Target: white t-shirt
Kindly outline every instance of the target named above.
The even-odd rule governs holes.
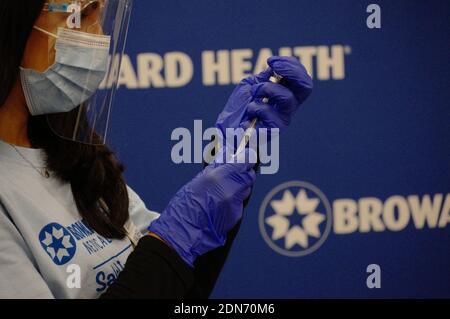
[[[102,294],[115,279],[123,268],[127,259],[133,248],[130,239],[118,240],[111,240],[104,238],[93,231],[82,220],[73,198],[70,185],[52,177],[44,178],[30,163],[39,168],[44,167],[44,151],[35,149],[17,148],[22,156],[10,145],[0,141],[0,298],[95,298]],[[128,188],[130,203],[130,219],[135,226],[138,233],[144,235],[150,223],[160,215],[148,210],[137,194]]]

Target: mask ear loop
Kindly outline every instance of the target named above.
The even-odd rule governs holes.
[[[47,35],[56,39],[58,39],[58,36],[54,34],[39,27],[35,26],[33,26],[33,28]]]
[[[47,35],[56,39],[60,38],[56,35],[41,28],[37,26],[33,26],[33,28]],[[19,69],[25,69],[21,66],[19,66]]]

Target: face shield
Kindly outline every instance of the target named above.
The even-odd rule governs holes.
[[[47,115],[48,122],[54,133],[63,138],[87,144],[104,144],[107,134],[110,114],[117,86],[120,65],[127,36],[132,0],[109,0],[83,1],[53,0],[46,3],[43,10],[34,27],[46,40],[48,69],[39,71],[45,73],[45,85],[37,92],[42,91],[40,97],[25,93],[28,102],[32,105],[37,100],[50,110],[41,113]],[[35,87],[43,86],[44,81],[37,77],[29,76]]]

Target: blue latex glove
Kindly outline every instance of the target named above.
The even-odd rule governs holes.
[[[248,198],[256,178],[255,172],[253,168],[254,164],[248,164],[250,156],[256,156],[256,154],[249,154],[251,150],[244,151],[238,157],[245,156],[246,161],[241,158],[240,163],[227,163],[222,159],[223,164],[216,162],[211,163],[190,182],[178,191],[159,218],[152,223],[148,229],[151,232],[156,234],[178,252],[182,259],[192,267],[197,256],[202,255],[209,251],[224,245],[227,233],[235,226],[242,217],[243,211],[243,201]]]
[[[289,125],[293,116],[298,108],[308,97],[312,91],[313,85],[312,80],[304,67],[297,58],[289,57],[279,57],[275,56],[268,59],[269,68],[258,75],[249,77],[245,79],[236,87],[228,101],[223,111],[219,116],[216,125],[222,132],[225,136],[226,132],[226,128],[248,128],[252,119],[256,117],[258,120],[257,128],[279,128],[281,132]],[[269,81],[270,76],[272,76],[274,72],[283,77],[282,84],[276,84]],[[268,98],[268,103],[263,103],[263,98]]]

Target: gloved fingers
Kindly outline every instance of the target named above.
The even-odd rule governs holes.
[[[313,85],[312,80],[304,66],[300,62],[298,58],[293,57],[273,56],[268,59],[267,62],[271,69],[277,74],[283,77],[283,79],[291,84],[300,86],[310,88],[312,89]]]
[[[228,185],[228,191],[236,194],[242,192],[245,188],[252,187],[256,180],[256,172],[250,164],[234,163],[228,163],[217,167],[212,168],[207,174],[207,180],[210,185]]]
[[[239,193],[243,192],[245,189],[250,188],[253,186],[256,181],[256,174],[253,168],[248,171],[240,172],[232,171],[229,177],[232,180],[237,184],[239,185],[238,190]]]
[[[273,70],[269,67],[268,68],[256,75],[253,75],[248,77],[243,80],[242,80],[240,84],[243,84],[252,85],[264,82],[268,82],[270,78],[273,74]]]
[[[244,131],[248,129],[251,125],[252,121],[249,120],[241,122],[239,126],[240,126],[240,128],[244,129]]]
[[[268,68],[256,75],[255,76],[256,81],[257,79],[257,83],[261,83],[269,81],[271,76],[273,75],[273,71],[272,68],[268,67]]]
[[[253,97],[251,89],[253,84],[245,84],[241,83],[235,88],[233,92],[230,96],[228,100],[225,108],[223,112],[219,114],[216,124],[220,126],[230,121],[229,116],[233,116],[238,117],[238,115],[242,110],[246,104],[250,102]]]
[[[254,167],[256,164],[256,153],[254,150],[244,149],[246,150],[235,156],[238,158],[234,158],[235,162],[229,162],[222,165],[214,168],[212,172],[213,177],[218,181],[221,179],[226,179],[231,180],[240,185],[240,191],[244,187],[248,187],[254,184],[256,177],[256,173]],[[241,162],[244,160],[243,157],[245,158],[245,162]]]
[[[247,112],[247,116],[252,119],[257,117],[258,121],[257,128],[278,128],[281,130],[285,129],[290,123],[290,116],[285,116],[277,111],[272,105],[265,103],[252,102],[248,105]]]
[[[269,82],[265,82],[253,86],[252,91],[253,97],[257,100],[261,100],[267,98],[269,104],[275,105],[275,108],[279,111],[286,114],[293,114],[300,104],[292,91],[286,87],[280,84]]]
[[[256,172],[254,168],[253,168],[248,171],[250,184],[249,186],[253,186],[255,184],[257,176]]]
[[[303,103],[306,98],[311,94],[313,87],[313,83],[311,78],[308,74],[304,66],[300,63],[298,59],[293,57],[285,57],[275,56],[268,59],[268,63],[274,72],[283,77],[287,87],[291,89],[294,93],[299,102],[299,103]]]
[[[223,112],[219,114],[218,118],[216,121],[217,126],[224,131],[229,125],[229,124],[234,122],[237,124],[239,123],[235,121],[239,121],[245,113],[245,106],[250,103],[253,98],[252,90],[252,86],[256,84],[267,82],[274,72],[269,68],[254,76],[247,77],[246,79],[242,80],[239,84],[234,90],[229,99]]]
[[[243,198],[244,201],[246,199],[251,195],[252,189],[251,187],[247,187],[246,189],[242,191],[242,197],[240,198]]]

